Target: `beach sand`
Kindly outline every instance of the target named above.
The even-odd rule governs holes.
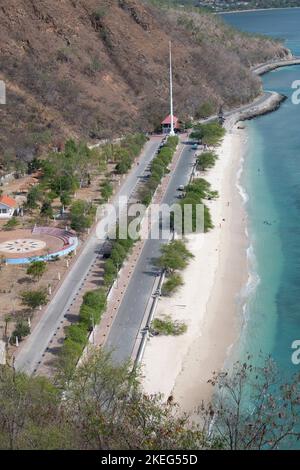
[[[183,411],[191,413],[204,401],[210,401],[213,389],[207,382],[214,372],[222,369],[232,345],[238,337],[241,323],[241,293],[248,280],[247,257],[246,215],[241,195],[238,188],[238,181],[247,139],[246,131],[235,126],[228,131],[221,146],[218,150],[219,158],[214,168],[202,175],[211,183],[213,189],[219,191],[219,199],[208,202],[215,228],[206,234],[196,234],[188,236],[188,247],[195,256],[183,273],[184,285],[171,298],[160,298],[156,316],[167,314],[176,320],[184,321],[188,328],[186,333],[178,337],[158,336],[149,339],[144,355],[142,368],[144,390],[149,394],[162,393],[165,399],[172,395]]]

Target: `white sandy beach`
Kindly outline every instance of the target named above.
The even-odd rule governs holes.
[[[195,256],[183,274],[185,285],[171,297],[160,299],[156,315],[168,314],[174,319],[184,321],[188,327],[186,334],[176,337],[153,337],[148,341],[143,361],[143,385],[146,393],[162,393],[166,399],[171,393],[184,411],[191,412],[204,400],[208,401],[213,390],[207,382],[213,371],[222,369],[231,346],[237,337],[240,329],[240,293],[247,280],[247,239],[245,230],[246,216],[242,200],[237,184],[247,136],[246,132],[235,127],[227,132],[222,145],[218,151],[219,159],[214,168],[203,175],[211,184],[213,189],[219,191],[219,199],[209,202],[212,217],[215,228],[208,233],[188,236],[188,246]]]

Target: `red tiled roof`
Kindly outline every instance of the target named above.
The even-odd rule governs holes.
[[[161,123],[162,125],[166,124],[170,125],[171,123],[171,115],[168,115]],[[173,115],[173,118],[174,126],[177,125],[178,121],[178,118],[177,117]]]
[[[4,195],[0,197],[0,204],[3,204],[9,207],[16,207],[17,205],[16,201],[8,196],[6,195]]]

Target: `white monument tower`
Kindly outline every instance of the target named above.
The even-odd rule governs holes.
[[[170,136],[174,136],[175,134],[174,129],[174,125],[173,106],[173,89],[172,70],[172,59],[171,40],[169,43],[169,54],[170,74],[170,115],[171,119],[170,132]]]

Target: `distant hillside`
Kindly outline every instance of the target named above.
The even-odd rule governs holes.
[[[185,13],[174,10],[161,10],[141,1],[131,0],[12,0],[0,3],[0,78],[7,84],[7,105],[0,105],[0,156],[6,160],[16,157],[26,158],[42,147],[70,136],[85,138],[89,140],[114,136],[136,129],[152,130],[168,110],[168,41],[172,39],[174,55],[174,84],[175,112],[182,118],[196,113],[202,102],[211,101],[216,108],[221,102],[228,106],[251,100],[260,90],[260,82],[249,73],[247,66],[276,57],[284,57],[288,52],[278,43],[260,38],[250,38],[221,23],[218,18],[207,14]]]

